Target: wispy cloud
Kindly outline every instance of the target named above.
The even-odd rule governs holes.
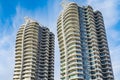
[[[13,33],[9,34],[3,34],[3,35],[0,39],[0,60],[1,58],[0,63],[0,73],[1,71],[0,75],[1,79],[6,80],[12,80],[12,77],[11,77],[13,74],[14,58],[14,39],[15,41],[14,34],[14,30],[13,28]]]
[[[15,59],[14,56],[15,58],[15,44],[16,34],[20,26],[20,25],[24,23],[24,17],[27,16],[36,20],[41,24],[46,26],[50,28],[50,30],[56,34],[56,24],[57,16],[59,16],[55,14],[58,14],[59,5],[56,4],[58,4],[60,0],[55,0],[54,4],[52,5],[51,2],[48,2],[48,7],[43,9],[39,9],[39,8],[37,9],[33,12],[22,8],[18,5],[16,8],[16,13],[11,20],[12,22],[12,24],[9,24],[9,19],[7,23],[7,19],[6,22],[4,25],[0,25],[5,27],[8,26],[9,26],[11,31],[8,33],[6,32],[10,30],[6,28],[2,31],[2,35],[0,42],[0,60],[1,58],[0,63],[0,78],[3,80],[12,80],[13,76]],[[56,74],[55,79],[59,80],[60,78],[59,79],[60,73],[59,73],[60,68],[59,63],[60,59],[59,61],[59,52],[58,48],[57,39],[55,39],[55,47],[56,45],[55,52],[55,72]],[[52,6],[52,11],[51,10],[50,6]],[[53,16],[54,14],[54,18]],[[47,13],[49,14],[46,14]]]
[[[111,56],[112,60],[113,68],[115,79],[115,80],[119,80],[120,78],[119,74],[120,76],[120,63],[119,58],[120,60],[120,53],[119,55],[120,49],[120,45],[118,46],[117,46],[113,48],[110,49],[111,54],[112,58]]]
[[[20,7],[19,5],[17,8],[16,6],[16,15],[10,20],[12,20],[12,24],[9,24],[9,21],[8,23],[6,19],[6,23],[4,25],[0,25],[3,27],[7,27],[2,31],[2,35],[0,39],[0,60],[1,58],[0,63],[0,78],[3,80],[13,80],[12,77],[13,79],[14,65],[15,57],[14,59],[15,55],[15,44],[16,34],[18,30],[18,29],[20,26],[24,21],[24,16],[27,16],[40,20],[39,17],[40,15],[38,14],[42,13],[38,10],[37,10],[34,12],[30,12],[21,8]],[[9,32],[6,32],[10,30],[13,30]],[[8,26],[10,29],[7,29]],[[45,18],[41,18],[43,19]],[[45,20],[41,20],[43,21]]]

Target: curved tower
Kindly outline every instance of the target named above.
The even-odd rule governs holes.
[[[63,8],[64,7],[58,19],[57,24],[57,33],[60,51],[60,62],[61,70],[60,68],[61,74],[61,80],[114,80],[114,78],[111,63],[108,46],[106,36],[102,14],[98,11],[94,11],[91,6],[84,6],[82,7],[73,2],[68,2],[70,3],[64,4]]]
[[[40,26],[37,22],[28,18],[27,17],[25,24],[22,25],[17,34],[16,41],[15,60],[15,64],[14,75],[13,80],[54,80],[54,34],[51,32],[50,32],[48,28]]]
[[[65,5],[65,9],[60,16],[58,20],[57,27],[58,34],[58,38],[60,51],[61,58],[60,56],[61,62],[61,80],[70,80],[74,79],[78,80],[79,79],[83,80],[84,79],[83,74],[83,68],[81,49],[81,44],[79,24],[79,17],[78,8],[77,4],[73,3],[69,3],[69,5],[68,3],[66,7]]]

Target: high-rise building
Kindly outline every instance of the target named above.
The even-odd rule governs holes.
[[[57,33],[59,45],[60,53],[60,67],[61,74],[60,72],[61,78],[61,80],[114,80],[114,76],[113,74],[111,61],[109,51],[108,46],[105,29],[104,24],[103,17],[100,11],[94,11],[92,7],[90,6],[80,6],[73,2],[69,2],[66,4],[67,3],[63,3],[63,9],[58,19],[57,26]]]
[[[36,21],[29,18],[26,18],[25,23],[22,25],[17,33],[16,41],[15,58],[15,62],[14,75],[13,80],[54,80],[54,35],[53,33],[49,31],[49,29],[41,25],[37,22]]]

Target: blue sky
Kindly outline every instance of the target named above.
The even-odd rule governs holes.
[[[23,24],[24,20],[24,17],[27,16],[32,18],[36,20],[41,24],[48,27],[53,32],[56,34],[56,26],[57,18],[60,13],[61,9],[61,0],[11,0],[0,0],[0,41],[0,79],[3,80],[12,80],[13,76],[14,64],[15,57],[14,59],[15,54],[14,49],[15,51],[15,41],[16,33],[21,24]],[[96,10],[100,10],[102,13],[104,18],[107,35],[110,51],[113,67],[115,78],[115,80],[119,80],[120,78],[120,52],[120,10],[120,0],[69,0],[72,1],[76,2],[80,5],[90,5]],[[59,51],[57,39],[56,37],[55,44],[55,80],[60,80],[59,77],[59,71],[60,67],[59,66]]]

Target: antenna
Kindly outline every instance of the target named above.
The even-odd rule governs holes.
[[[69,2],[68,0],[62,0],[61,5],[64,9]]]
[[[25,24],[32,22],[37,22],[31,18],[27,16],[25,18],[24,16]]]

